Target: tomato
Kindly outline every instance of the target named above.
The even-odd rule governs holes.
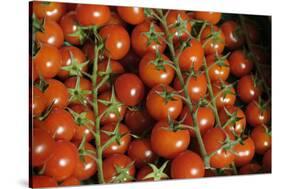
[[[261,154],[261,155],[265,153],[265,152],[271,148],[271,143],[272,141],[271,136],[267,130],[269,129],[265,127],[267,126],[258,126],[253,129],[251,133],[251,137],[255,144],[255,151],[257,154]]]
[[[260,172],[262,168],[259,164],[255,163],[248,163],[250,164],[246,164],[239,169],[239,174],[243,175],[254,174],[258,173]]]
[[[152,87],[159,84],[165,84],[167,85],[171,83],[174,77],[175,73],[175,72],[172,67],[167,64],[167,63],[171,63],[168,57],[163,54],[158,55],[153,52],[147,52],[142,58],[139,64],[139,74],[141,78],[146,85],[150,87]]]
[[[238,82],[237,87],[237,92],[241,100],[246,103],[249,103],[254,100],[257,100],[260,96],[262,92],[261,91],[261,87],[256,78],[252,75],[246,75],[242,77],[241,77]]]
[[[61,82],[57,80],[53,79],[50,79],[46,81],[48,86],[44,93],[43,93],[47,101],[47,105],[49,106],[53,104],[53,107],[63,108],[67,106],[68,104],[68,97],[69,97],[67,89],[65,85]]]
[[[236,93],[234,87],[229,84],[225,81],[223,82],[217,81],[212,84],[212,88],[214,96],[216,100],[216,105],[218,109],[220,109],[227,106],[232,106],[235,104],[236,98]]]
[[[213,127],[215,123],[215,117],[213,112],[211,108],[207,107],[200,107],[198,108],[197,117],[197,121],[200,131],[201,135],[205,134],[207,130]],[[183,124],[190,126],[193,126],[192,114],[190,112],[187,106],[186,105],[181,113],[181,114],[180,118],[183,119],[184,118]],[[190,135],[193,137],[195,137],[195,133],[193,129],[189,129]]]
[[[233,147],[233,151],[235,152],[235,157],[234,161],[236,166],[240,167],[247,164],[251,162],[255,154],[255,145],[252,139],[250,137],[243,141],[243,144],[238,143],[238,144]]]
[[[175,93],[175,90],[169,86],[165,85],[158,85],[154,87],[149,91],[149,92],[146,99],[146,106],[147,110],[152,117],[156,120],[167,120],[169,115],[171,119],[176,119],[179,115],[181,112],[183,104],[181,98],[172,94]]]
[[[114,85],[115,87],[116,94],[119,100],[124,104],[130,106],[134,106],[140,103],[142,100],[144,96],[144,85],[142,82],[142,81],[137,75],[129,73],[124,73],[126,74],[123,74],[118,77],[117,78]]]
[[[130,24],[134,25],[142,23],[145,19],[144,10],[144,8],[136,7],[117,7],[117,10],[120,17],[126,22]]]
[[[229,63],[227,59],[225,59],[220,55],[211,54],[206,57],[206,61],[208,68],[208,73],[211,81],[223,81],[227,80],[230,72]]]
[[[133,164],[132,165],[133,161],[127,156],[122,154],[113,154],[113,155],[107,158],[103,161],[103,171],[105,182],[109,183],[110,182],[126,182],[131,181],[135,174],[135,168]],[[123,178],[120,180],[117,179],[118,175],[122,174],[115,168],[118,167],[121,169],[123,169]]]
[[[42,113],[45,109],[47,105],[47,103],[46,99],[44,95],[38,88],[34,87],[33,86],[33,90],[32,105],[32,115],[36,117],[41,115]]]
[[[134,139],[130,144],[128,150],[128,156],[135,162],[135,166],[139,168],[147,164],[148,163],[152,163],[156,160],[157,156],[156,155],[152,150],[150,139]]]
[[[32,148],[32,166],[39,166],[43,165],[46,160],[50,157],[53,151],[55,143],[51,136],[44,130],[39,128],[35,128],[33,129]]]
[[[241,27],[237,22],[230,20],[228,21],[226,21],[222,24],[221,29],[224,34],[225,38],[225,46],[231,50],[240,48],[244,43],[245,41],[244,34]]]
[[[203,45],[205,54],[207,55],[212,54],[220,54],[223,52],[225,45],[225,37],[223,33],[219,27],[212,25],[211,26],[207,26],[203,31],[201,35],[201,42]]]
[[[204,177],[205,171],[204,167],[204,163],[200,156],[192,151],[187,150],[181,153],[173,159],[171,166],[171,178],[175,179],[188,178],[197,178]]]
[[[94,48],[95,50],[94,43],[92,41],[88,40],[83,44],[82,50],[86,56],[88,60],[93,61],[95,57],[93,56],[95,56],[95,52]]]
[[[107,25],[118,24],[116,25],[121,25],[125,28],[127,28],[127,24],[120,16],[117,12],[113,11],[112,10],[110,19],[107,23]]]
[[[66,9],[66,4],[57,2],[33,2],[33,12],[39,19],[43,19],[45,18],[50,19],[55,21],[59,21],[59,20],[64,13],[65,13]]]
[[[253,68],[253,64],[252,60],[248,57],[247,56],[244,52],[240,50],[237,50],[232,52],[229,58],[230,68],[231,74],[232,74],[237,77],[241,77],[246,75],[250,73],[251,72]]]
[[[143,56],[146,52],[151,51],[149,52],[154,51],[154,52],[158,50],[161,53],[163,53],[166,47],[166,44],[162,38],[164,34],[163,31],[159,26],[152,22],[150,22],[146,21],[142,23],[135,26],[132,32],[131,37],[131,42],[133,50],[138,54],[136,55]],[[156,40],[152,40],[150,43],[147,35],[149,35],[153,38]],[[151,28],[153,28],[154,32],[149,32]],[[155,35],[160,35],[161,32],[162,37],[158,37]]]
[[[76,164],[78,160],[78,153],[76,147],[72,143],[65,141],[59,141],[57,142],[56,142],[53,154],[46,162],[44,166],[45,166],[44,173],[47,176],[51,176],[57,180],[58,181],[62,181],[66,179],[71,176],[75,168]]]
[[[247,123],[252,126],[255,127],[260,126],[258,125],[266,124],[269,122],[270,118],[270,109],[268,106],[264,107],[262,107],[262,105],[256,101],[253,101],[247,105],[245,113],[246,115]]]
[[[41,48],[33,58],[33,63],[35,67],[36,72],[44,78],[47,79],[56,76],[60,69],[62,64],[62,58],[59,51],[56,47],[49,45],[45,44],[41,44]]]
[[[58,74],[57,75],[60,79],[64,80],[73,74],[74,73],[68,72],[70,71],[63,70],[63,67],[69,66],[73,66],[71,70],[75,73],[82,73],[77,71],[80,71],[87,72],[88,68],[87,64],[83,66],[81,70],[80,67],[83,65],[80,65],[86,62],[86,57],[82,51],[78,48],[73,46],[65,46],[60,49],[61,57],[62,55],[62,67]]]
[[[262,162],[262,166],[265,171],[269,173],[271,173],[272,165],[272,153],[270,148],[268,151],[266,151],[263,157]]]
[[[188,130],[174,130],[170,127],[168,122],[161,121],[156,124],[152,130],[151,137],[151,145],[153,152],[154,152],[158,155],[167,159],[171,159],[175,158],[178,154],[182,152],[188,148],[190,141],[190,135]]]
[[[204,50],[200,42],[195,39],[191,39],[187,46],[182,52],[179,56],[179,65],[182,71],[188,71],[192,68],[196,71],[197,71],[202,67],[204,54]]]
[[[108,157],[113,154],[119,153],[120,154],[124,154],[127,150],[131,141],[131,137],[130,132],[126,125],[120,123],[119,126],[118,132],[116,136],[116,140],[103,150],[103,155],[104,157]],[[103,145],[114,136],[113,135],[109,135],[103,132],[114,132],[117,126],[117,124],[116,123],[112,123],[106,125],[101,128],[101,144]],[[119,141],[119,142],[116,141],[120,140]]]
[[[235,157],[233,153],[232,154],[231,149],[220,149],[225,141],[226,137],[227,137],[225,132],[220,128],[211,128],[205,133],[203,137],[203,141],[205,146],[206,152],[209,154],[215,153],[210,159],[210,163],[211,167],[216,168],[223,168],[229,165],[233,162]]]
[[[138,68],[140,60],[140,57],[136,54],[132,48],[131,48],[124,58],[120,60],[120,62],[128,72],[137,73],[139,72]]]
[[[51,177],[47,176],[41,176],[33,175],[31,178],[31,187],[34,188],[41,188],[50,187],[54,187],[58,186],[58,185],[55,179]]]
[[[80,25],[85,26],[102,26],[106,24],[109,20],[110,18],[110,10],[108,6],[100,5],[79,4],[78,4],[76,8],[76,18]]]
[[[49,132],[49,134],[57,140],[65,140],[70,141],[73,137],[76,131],[76,125],[71,114],[65,110],[63,109],[55,108],[49,113],[48,117],[44,120],[43,124],[45,129]]]
[[[68,178],[61,183],[60,186],[79,186],[81,184],[79,180],[77,178],[73,177],[70,177]]]
[[[217,12],[207,12],[199,11],[195,11],[194,14],[195,18],[197,19],[206,21],[211,23],[212,24],[216,24],[220,21],[221,17],[221,13]]]
[[[145,166],[141,167],[137,173],[136,180],[139,181],[153,181],[153,178],[144,179],[147,175],[153,172],[152,168],[148,166]]]
[[[123,58],[128,52],[130,48],[130,37],[128,33],[123,26],[119,25],[108,25],[104,27],[99,31],[100,36],[103,38],[105,47],[105,56],[106,56],[114,60],[118,60]]]

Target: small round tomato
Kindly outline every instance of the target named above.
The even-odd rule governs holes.
[[[226,21],[222,24],[221,29],[224,34],[225,38],[225,46],[231,50],[240,48],[244,43],[244,41],[245,41],[243,32],[241,26],[236,23],[235,21],[229,20],[230,21]]]
[[[72,175],[74,171],[76,164],[78,160],[78,154],[77,149],[73,143],[65,141],[57,141],[55,145],[54,152],[53,150],[53,155],[48,159],[44,165],[45,169],[44,168],[44,173],[46,176],[50,176],[54,178],[58,181],[62,181],[66,179]]]
[[[245,113],[246,115],[247,123],[252,126],[255,127],[268,123],[270,119],[270,109],[268,106],[264,106],[256,101],[253,101],[247,105]]]
[[[40,116],[45,109],[47,105],[47,100],[46,100],[44,95],[38,88],[34,87],[33,88],[32,106],[32,115],[35,117]]]
[[[136,75],[131,73],[126,73],[124,74],[123,74],[118,77],[117,78],[114,85],[115,87],[116,94],[119,100],[124,104],[130,106],[134,106],[140,103],[142,100],[144,96],[144,84],[143,84],[141,79]]]
[[[226,137],[227,137],[225,132],[220,128],[211,128],[205,133],[203,137],[203,141],[205,146],[206,152],[209,154],[215,153],[210,159],[210,163],[211,167],[216,168],[223,168],[229,165],[233,162],[235,157],[233,153],[232,154],[231,149],[220,149],[225,141]]]
[[[44,129],[46,129],[50,135],[54,137],[54,139],[59,140],[65,140],[70,141],[73,137],[76,131],[76,125],[71,114],[70,113],[63,109],[55,108],[50,112],[48,116],[43,122]]]
[[[237,50],[232,52],[229,58],[230,68],[231,74],[232,74],[237,77],[241,77],[246,75],[250,73],[252,71],[253,67],[253,63],[251,59],[247,57],[247,56],[244,52],[240,50]]]
[[[44,130],[39,128],[35,128],[33,129],[32,148],[32,166],[39,166],[43,165],[45,161],[49,158],[53,151],[55,143],[51,136]]]
[[[206,61],[208,68],[208,73],[211,81],[223,81],[227,80],[228,77],[230,72],[229,64],[228,60],[220,55],[211,54],[206,57]]]
[[[153,178],[144,179],[147,175],[153,172],[152,168],[148,166],[144,166],[140,168],[137,173],[136,180],[139,181],[153,181]]]
[[[138,7],[117,7],[117,10],[120,17],[126,22],[130,24],[134,25],[142,23],[145,19],[144,10],[144,8]]]
[[[162,38],[164,34],[162,29],[157,25],[155,23],[146,21],[140,24],[136,25],[132,32],[131,37],[131,39],[132,47],[137,54],[137,55],[142,56],[147,52],[150,51],[154,51],[154,52],[158,50],[161,53],[163,53],[166,47],[166,44]],[[150,43],[149,41],[149,37],[153,39]],[[162,37],[158,37],[157,35],[162,35]]]
[[[31,187],[34,188],[43,188],[47,187],[47,188],[51,187],[55,187],[58,186],[57,181],[52,177],[47,176],[43,176],[33,175],[31,178]]]
[[[79,180],[77,178],[73,177],[70,177],[68,178],[61,183],[60,186],[79,186],[81,184]]]
[[[123,58],[128,52],[130,48],[130,37],[128,33],[123,26],[119,25],[108,25],[104,27],[99,31],[100,36],[106,41],[104,42],[105,48],[105,56],[114,60],[118,60]]]
[[[100,5],[81,4],[78,4],[76,8],[76,18],[80,25],[85,26],[102,26],[106,24],[109,20],[111,15],[110,12],[110,10],[108,6]]]
[[[33,11],[37,18],[42,19],[46,18],[49,19],[56,21],[59,21],[61,17],[65,12],[66,10],[66,4],[57,2],[33,2]]]
[[[225,37],[223,33],[219,27],[212,25],[211,26],[207,26],[203,31],[201,35],[201,42],[203,45],[205,54],[207,55],[212,54],[220,54],[223,52],[225,45]]]
[[[173,159],[171,166],[171,178],[175,179],[188,178],[197,178],[204,177],[205,171],[204,167],[204,163],[200,156],[197,154],[191,151],[188,150],[181,153]]]
[[[179,115],[181,113],[183,104],[181,98],[177,96],[174,95],[175,91],[174,89],[169,86],[165,85],[158,85],[154,87],[149,91],[149,92],[146,99],[146,106],[147,110],[152,117],[156,120],[168,120],[168,115],[172,119],[176,119]]]
[[[189,71],[190,69],[194,69],[194,71],[197,71],[202,67],[204,54],[204,50],[200,42],[195,39],[191,39],[187,46],[182,52],[179,56],[179,65],[182,71]]]
[[[125,28],[127,28],[127,24],[120,16],[117,12],[113,11],[112,10],[110,19],[107,23],[107,25],[113,25],[111,24],[121,25]]]
[[[240,167],[247,164],[251,162],[255,154],[255,145],[252,139],[250,137],[248,138],[242,142],[243,144],[238,143],[238,144],[233,147],[233,151],[235,152],[235,157],[234,161],[236,166],[239,167]]]
[[[235,104],[236,98],[236,93],[234,87],[229,84],[225,81],[224,82],[220,81],[216,81],[218,82],[214,82],[212,85],[213,94],[214,94],[216,101],[216,105],[218,109],[220,109],[227,106],[232,106]]]
[[[196,19],[203,20],[211,23],[212,24],[216,24],[220,21],[221,17],[221,13],[217,12],[209,12],[199,11],[195,11],[194,15]]]
[[[270,148],[264,155],[262,160],[262,164],[263,168],[266,172],[271,173],[272,165],[272,151]]]
[[[135,165],[134,167],[133,162],[128,156],[121,154],[113,154],[113,155],[107,158],[103,161],[103,171],[105,182],[109,183],[110,182],[114,183],[119,182],[126,182],[131,181],[135,174]],[[118,174],[119,175],[122,174],[121,180],[119,179],[118,178]],[[117,168],[118,166],[118,170]]]
[[[103,155],[104,157],[108,157],[113,154],[119,153],[120,154],[124,154],[127,150],[131,141],[131,137],[130,132],[126,125],[122,124],[119,124],[119,128],[117,132],[117,133],[114,133],[115,130],[118,125],[116,123],[112,123],[106,125],[101,128],[101,144],[103,145],[114,136],[114,134],[115,134],[116,140],[103,150]],[[107,133],[104,132],[111,132],[113,133],[112,135],[108,135]]]
[[[188,148],[190,141],[190,135],[188,130],[176,130],[170,127],[168,122],[161,121],[156,124],[152,130],[151,137],[151,145],[153,152],[154,152],[158,155],[167,159],[172,159],[176,157],[179,154]]]
[[[237,92],[241,100],[246,103],[250,103],[251,101],[256,100],[260,97],[261,93],[261,87],[258,82],[256,78],[252,75],[246,75],[242,77],[241,77],[238,82],[237,87]]]
[[[33,63],[35,67],[36,72],[40,75],[45,79],[51,78],[55,76],[56,76],[60,69],[62,64],[62,58],[59,51],[56,47],[49,45],[45,44],[41,44],[40,50],[37,53],[33,58]]]
[[[168,63],[172,63],[169,59],[168,57],[163,54],[157,54],[153,52],[147,52],[142,58],[139,64],[139,74],[141,78],[146,85],[151,88],[152,87],[159,84],[164,84],[169,85],[172,81],[174,77],[175,73],[174,69],[170,66],[169,67]]]
[[[239,169],[239,174],[241,175],[256,174],[260,172],[262,168],[259,164],[255,163],[248,163],[250,164],[246,164]]]
[[[267,126],[262,125],[254,128],[251,133],[251,137],[255,144],[255,152],[262,155],[268,150],[271,148],[271,143],[272,141],[270,133],[267,130],[269,129],[265,127]]]

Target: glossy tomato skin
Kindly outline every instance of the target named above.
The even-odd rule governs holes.
[[[258,106],[260,106],[258,102],[257,101],[253,101],[247,105],[245,113],[246,115],[247,123],[251,126],[255,127],[259,126],[263,124],[267,124],[269,122],[270,118],[270,109],[271,108],[267,107],[263,110]]]
[[[268,173],[271,173],[272,165],[272,150],[270,149],[266,151],[263,157],[262,162],[262,166],[264,170]]]
[[[31,182],[31,187],[34,188],[52,187],[54,187],[58,186],[57,182],[54,178],[47,176],[42,176],[34,175],[33,177],[32,175]]]
[[[237,92],[239,96],[240,99],[244,102],[248,104],[249,103],[254,100],[257,100],[260,96],[262,92],[261,91],[261,87],[257,85],[259,84],[257,83],[255,83],[253,75],[246,75],[242,77],[241,77],[238,82],[237,87]]]
[[[43,165],[46,160],[50,157],[54,149],[54,147],[55,143],[52,137],[44,130],[40,128],[35,128],[33,129],[32,148],[32,166],[39,166]]]
[[[32,106],[32,115],[36,117],[41,115],[42,113],[45,109],[47,105],[47,101],[44,95],[38,88],[34,87],[33,88]]]
[[[103,154],[104,157],[108,157],[112,155],[117,153],[120,154],[124,154],[127,150],[131,141],[131,137],[130,132],[126,125],[122,124],[119,125],[119,131],[120,135],[125,135],[120,138],[120,142],[118,145],[117,141],[115,141],[108,146],[108,147],[104,149]],[[102,131],[113,132],[117,126],[117,124],[116,123],[112,123],[110,124],[105,125],[100,129],[102,130],[101,135],[101,143],[102,145],[106,143],[112,136],[110,136]]]
[[[33,62],[36,72],[40,75],[45,79],[51,78],[55,76],[56,76],[60,69],[62,64],[62,58],[59,51],[56,47],[46,44],[42,44],[39,51],[37,53],[33,58]]]
[[[78,160],[78,154],[77,149],[73,143],[65,141],[59,141],[57,142],[56,142],[53,154],[46,162],[44,166],[45,166],[44,174],[48,176],[52,176],[54,178],[58,181],[62,181],[66,179],[72,175]]]
[[[123,58],[128,52],[130,48],[130,37],[128,33],[123,26],[119,25],[105,25],[99,32],[100,36],[105,40],[105,47],[106,51],[104,52],[107,57],[112,59],[114,60],[118,60]]]
[[[239,77],[239,78],[248,74],[252,71],[253,67],[253,63],[251,59],[246,56],[246,55],[243,51],[239,50],[236,50],[232,52],[229,58],[230,68],[231,74],[235,75],[233,76]]]
[[[208,21],[209,23],[216,24],[220,21],[221,17],[221,13],[217,12],[208,12],[200,11],[196,11],[194,14],[195,18],[201,20]]]
[[[149,32],[151,25],[153,25],[155,31],[158,32],[163,32],[163,30],[157,25],[151,22],[146,21],[142,23],[137,25],[136,25],[132,32],[131,37],[131,43],[132,47],[137,54],[137,55],[142,56],[147,52],[152,51],[152,52],[157,50],[161,53],[163,53],[166,47],[166,44],[163,39],[157,39],[157,43],[154,41],[153,40],[149,46],[148,43],[148,37],[145,35],[144,34],[145,32]]]
[[[261,126],[256,127],[252,130],[251,135],[251,137],[255,144],[255,152],[262,155],[268,150],[272,147],[271,146],[272,141],[271,136],[266,130],[265,125],[261,125]]]
[[[233,86],[229,86],[228,89],[224,88],[223,85],[228,85],[230,84],[225,81],[223,83],[219,81],[215,81],[217,82],[212,83],[212,87],[213,93],[215,97],[216,101],[216,105],[218,109],[220,109],[227,106],[232,106],[235,104],[236,98],[236,92]],[[228,90],[230,91],[227,91]]]
[[[190,178],[197,178],[204,177],[205,172],[204,165],[203,161],[199,155],[191,151],[187,150],[181,153],[173,159],[171,166],[171,178],[175,179]]]
[[[153,151],[158,155],[167,159],[172,159],[176,157],[179,154],[188,148],[190,141],[190,135],[188,130],[181,130],[173,131],[173,130],[169,128],[169,126],[168,122],[160,121],[154,127],[151,134],[151,146]],[[164,140],[165,138],[170,140]]]
[[[73,177],[70,177],[68,178],[61,183],[60,186],[79,186],[81,184],[79,180],[77,178]]]
[[[66,6],[64,3],[54,2],[48,2],[48,4],[47,4],[44,2],[33,2],[33,11],[37,18],[42,19],[46,18],[51,20],[58,21],[60,21],[59,20],[65,12],[66,10]]]
[[[144,8],[138,7],[117,7],[117,11],[120,17],[126,22],[130,24],[134,25],[142,23],[145,19],[144,10]]]
[[[229,63],[227,59],[226,58],[223,62],[224,65],[219,65],[215,62],[219,61],[221,61],[217,59],[221,58],[221,55],[218,55],[218,58],[215,54],[211,54],[206,57],[206,62],[209,69],[208,71],[211,81],[218,81],[222,80],[223,81],[227,80],[230,73]]]
[[[105,182],[109,183],[110,182],[114,182],[114,181],[118,175],[118,174],[116,171],[116,166],[118,166],[121,168],[128,168],[127,174],[131,176],[134,176],[136,171],[134,165],[131,165],[131,167],[127,167],[133,162],[128,156],[121,154],[114,154],[104,160],[103,163],[103,171]],[[121,181],[124,182],[132,181],[129,179],[125,179]]]
[[[231,50],[240,48],[244,43],[245,41],[244,34],[243,34],[241,26],[237,25],[239,24],[234,21],[231,20],[227,21],[226,21],[222,24],[221,29],[224,34],[225,38],[225,46]]]
[[[57,109],[53,109],[43,123],[44,127],[48,132],[51,136],[53,136],[55,140],[65,140],[70,141],[73,137],[76,131],[76,125],[71,114],[65,110],[63,109],[55,108]]]
[[[114,85],[115,87],[116,94],[119,100],[124,104],[128,106],[134,106],[140,103],[144,97],[144,85],[142,81],[137,75],[130,73],[125,73],[117,77],[117,78]]]
[[[139,74],[141,78],[145,84],[146,85],[151,88],[152,87],[159,84],[165,84],[167,85],[171,83],[174,77],[175,73],[175,71],[168,64],[164,64],[164,61],[169,61],[170,61],[168,57],[163,54],[160,54],[161,58],[163,61],[155,62],[156,61],[157,61],[157,57],[156,53],[152,52],[147,52],[142,58],[139,64]]]
[[[169,115],[171,119],[176,119],[179,115],[181,113],[183,104],[181,99],[177,96],[173,96],[172,99],[166,99],[158,94],[157,93],[162,92],[166,90],[169,93],[174,92],[174,89],[169,86],[162,85],[158,85],[154,87],[153,87],[148,94],[146,100],[146,106],[147,110],[152,117],[156,120],[167,120]]]
[[[262,168],[259,164],[255,163],[248,163],[250,164],[246,164],[239,169],[239,174],[241,175],[256,174],[260,172]]]
[[[234,161],[236,166],[239,167],[240,167],[247,164],[251,162],[255,154],[255,145],[252,139],[250,137],[243,141],[243,144],[238,143],[238,144],[233,147],[233,151],[236,152]]]
[[[80,25],[85,26],[91,26],[95,25],[98,26],[102,26],[106,24],[109,21],[110,17],[110,10],[108,6],[98,5],[80,4],[78,4],[76,8],[76,18]]]

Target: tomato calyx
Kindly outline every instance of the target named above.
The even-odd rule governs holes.
[[[85,148],[86,140],[86,135],[84,134],[81,142],[78,148],[79,157],[82,162],[85,163],[86,160],[85,159],[86,155],[87,156],[94,159],[95,161],[96,159],[96,152],[92,150],[87,149]]]
[[[236,82],[229,84],[223,83],[225,82],[220,82],[220,86],[219,87],[221,90],[220,94],[221,92],[222,94],[222,98],[225,99],[228,94],[232,95],[236,95],[232,90],[233,86],[238,82],[236,80]]]
[[[161,86],[162,90],[160,91],[154,90],[155,93],[162,97],[166,105],[169,101],[174,101],[177,99],[173,98],[177,95],[178,95],[176,91],[171,91],[167,92],[169,91],[162,85]]]
[[[164,32],[157,32],[155,29],[154,23],[152,23],[151,22],[150,27],[148,32],[143,32],[143,36],[144,35],[146,36],[148,40],[146,45],[149,46],[154,42],[157,44],[161,44],[160,43],[159,39],[163,37],[164,36]]]
[[[205,48],[205,47],[208,43],[209,41],[213,41],[214,43],[218,43],[223,42],[223,38],[222,40],[221,35],[222,31],[221,30],[215,31],[214,27],[215,26],[211,25],[211,33],[204,39],[206,40],[202,45],[203,48]]]
[[[188,32],[187,28],[188,20],[186,19],[182,19],[180,15],[178,15],[176,22],[174,24],[168,25],[168,28],[176,29],[176,31],[178,34],[178,36],[183,36],[181,35],[188,34],[190,36],[192,35]]]
[[[112,183],[121,183],[133,180],[134,178],[134,177],[130,175],[130,170],[132,166],[134,166],[135,161],[133,161],[125,167],[124,168],[118,165],[114,165],[117,175],[118,176],[116,176],[109,182]]]
[[[75,87],[73,88],[69,88],[68,91],[70,95],[69,101],[72,102],[78,101],[84,105],[87,105],[88,101],[86,96],[92,93],[91,92],[90,90],[85,90],[81,89],[80,84],[80,76],[78,76],[76,82]]]
[[[103,151],[105,149],[114,142],[115,142],[119,145],[121,145],[121,141],[122,137],[128,134],[128,132],[126,132],[122,134],[121,133],[119,130],[120,130],[120,122],[117,122],[115,129],[112,132],[103,130],[100,132],[102,132],[109,136],[110,137],[111,137],[102,147]]]
[[[86,31],[85,32],[85,28],[79,25],[78,24],[77,22],[76,27],[77,28],[76,31],[70,34],[68,34],[68,36],[73,37],[79,37],[80,44],[84,44],[85,41],[88,37],[88,35]]]
[[[144,180],[151,179],[151,178],[155,181],[159,181],[164,179],[168,179],[170,177],[165,173],[164,172],[164,171],[166,168],[169,161],[168,159],[167,162],[166,160],[160,168],[158,168],[153,164],[149,163],[148,165],[151,167],[152,171],[152,172],[146,175],[143,179]]]
[[[45,24],[45,19],[39,20],[34,13],[32,16],[32,26],[34,30],[34,33],[39,32],[44,32],[45,30],[44,26]]]
[[[157,70],[161,70],[165,72],[166,72],[166,69],[164,65],[167,65],[165,64],[169,65],[171,64],[169,60],[165,60],[162,55],[159,51],[160,50],[156,50],[156,57],[155,59],[150,61],[150,63],[154,65],[155,66]]]
[[[75,123],[79,126],[86,126],[90,124],[93,126],[94,126],[94,122],[91,120],[87,118],[87,112],[84,112],[78,113],[74,111],[69,108],[66,109],[71,113],[71,114],[74,119]]]
[[[215,64],[213,65],[217,65],[221,67],[229,67],[229,65],[227,64],[225,64],[225,62],[230,54],[231,53],[227,53],[227,54],[223,56],[219,56],[216,52],[215,57]]]
[[[270,101],[271,100],[266,101],[263,99],[261,98],[263,97],[259,97],[258,101],[254,101],[254,102],[261,111],[261,113],[267,112],[266,111],[269,105]]]
[[[224,108],[224,112],[225,110],[227,117],[228,115],[228,120],[226,121],[222,127],[222,128],[226,128],[229,124],[232,124],[232,127],[235,128],[236,122],[244,118],[242,117],[238,117],[238,110],[237,110],[232,113],[231,114],[225,106]]]

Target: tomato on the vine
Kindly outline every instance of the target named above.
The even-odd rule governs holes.
[[[213,94],[215,98],[217,108],[220,109],[227,106],[232,106],[235,104],[236,98],[236,93],[234,88],[232,85],[225,81],[217,81],[213,83],[212,82],[212,86]]]
[[[268,126],[262,125],[257,127],[255,127],[252,131],[251,133],[251,137],[255,144],[255,152],[258,154],[263,154],[268,150],[271,148],[272,138],[271,140],[271,135],[268,130],[270,129],[266,127]]]
[[[255,154],[255,145],[253,141],[249,136],[248,138],[242,141],[242,144],[239,143],[233,147],[233,149],[235,156],[234,161],[236,166],[240,167],[249,163],[250,163],[253,158]]]
[[[206,61],[208,68],[208,73],[211,81],[218,81],[222,80],[223,81],[227,80],[230,73],[229,63],[228,60],[220,55],[211,54],[206,57]]]
[[[245,175],[248,174],[255,174],[260,172],[262,168],[259,164],[255,163],[248,163],[250,164],[246,164],[242,166],[241,167],[239,170],[239,174]]]
[[[239,96],[239,97],[243,102],[248,103],[249,103],[254,100],[257,100],[260,96],[262,92],[261,87],[259,83],[259,82],[255,76],[251,75],[246,75],[242,77],[241,77],[238,82],[237,87],[237,92]]]
[[[38,88],[34,87],[33,86],[33,90],[32,105],[32,112],[33,116],[38,117],[36,116],[40,116],[45,109],[47,105],[47,101],[44,95]]]
[[[36,1],[34,2],[33,3],[33,11],[37,18],[38,17],[40,19],[50,19],[55,21],[59,21],[59,20],[65,12],[66,10],[66,4],[58,2],[42,2]]]
[[[142,23],[145,19],[144,10],[144,8],[138,7],[123,7],[119,6],[121,7],[117,7],[117,10],[120,17],[126,22],[130,24],[134,25]]]
[[[58,186],[57,181],[52,177],[47,176],[43,176],[33,175],[31,179],[31,187],[34,188],[39,188],[50,187],[54,187]]]
[[[231,73],[235,76],[237,77],[241,77],[246,75],[250,73],[252,71],[253,67],[253,62],[243,51],[239,50],[236,50],[232,52],[229,58],[230,68]]]
[[[201,11],[197,11],[194,13],[194,17],[197,19],[206,21],[212,24],[216,24],[220,21],[221,17],[221,13],[217,12],[209,12]]]
[[[260,103],[259,102],[254,100],[255,101],[253,101],[247,105],[245,113],[246,115],[246,119],[248,124],[254,127],[255,127],[259,126],[263,124],[267,124],[269,122],[270,118],[270,108],[268,105]]]
[[[231,50],[240,48],[244,43],[245,41],[244,34],[241,27],[237,22],[230,20],[231,21],[226,21],[222,24],[221,29],[224,34],[225,38],[225,46]]]
[[[77,178],[73,177],[70,177],[68,178],[61,183],[60,186],[79,186],[81,184],[79,180]]]

